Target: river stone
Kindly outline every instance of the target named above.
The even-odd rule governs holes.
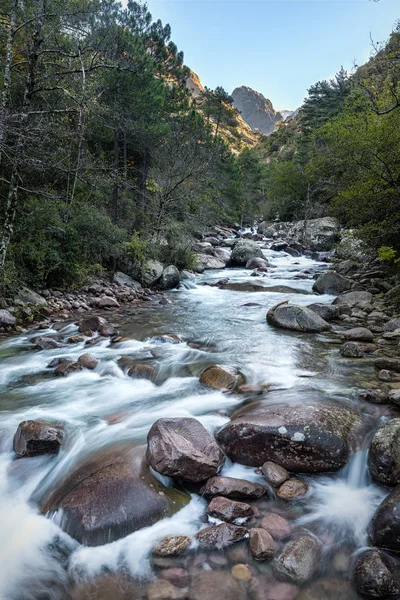
[[[223,281],[218,287],[225,290],[247,292],[277,293],[288,294],[301,294],[306,295],[310,293],[306,290],[305,290],[284,285],[270,285],[260,282],[239,281],[233,282],[227,282]]]
[[[265,477],[269,483],[275,487],[281,486],[290,476],[287,470],[273,462],[267,460],[262,466],[262,471]]]
[[[168,556],[178,556],[182,554],[190,547],[191,543],[191,538],[187,536],[172,535],[164,538],[156,545],[152,552],[154,555],[163,557]]]
[[[105,295],[98,299],[97,306],[100,308],[116,308],[120,306],[118,302],[115,298],[110,296]]]
[[[250,240],[244,239],[240,239],[234,246],[232,250],[231,259],[232,265],[237,266],[245,266],[250,259],[255,258],[259,258],[264,259],[264,256],[260,247],[256,242]]]
[[[29,457],[46,454],[57,454],[63,442],[64,435],[63,430],[60,426],[32,420],[27,420],[20,423],[14,436],[13,443],[13,451],[20,457]]]
[[[311,579],[318,567],[321,551],[321,546],[319,541],[315,538],[308,535],[304,535],[297,539],[288,543],[284,548],[280,556],[278,557],[274,566],[277,575],[295,584],[302,584]]]
[[[400,328],[400,317],[396,318],[395,318],[389,321],[383,325],[383,331],[386,332],[394,332],[395,330]]]
[[[151,582],[147,590],[147,600],[187,600],[187,589],[178,588],[168,581],[162,578],[161,578]]]
[[[341,294],[333,301],[333,305],[342,306],[347,306],[351,308],[361,305],[371,304],[373,300],[373,296],[370,292],[366,291],[349,291]]]
[[[222,496],[230,498],[245,499],[257,499],[265,494],[267,490],[265,486],[257,483],[250,482],[246,480],[222,476],[216,476],[209,479],[200,490],[200,494],[206,498],[211,498],[217,496]]]
[[[225,457],[215,441],[206,430],[200,422],[193,418],[161,418],[152,425],[147,437],[147,460],[151,467],[160,474],[185,480],[191,482],[201,482],[217,474],[225,461]]]
[[[328,321],[334,320],[339,318],[339,307],[335,306],[331,304],[318,303],[314,303],[307,306],[308,309],[311,310],[320,316],[323,320]]]
[[[272,578],[268,575],[259,575],[251,581],[249,599],[252,600],[297,600],[299,593],[299,588],[291,584],[284,582],[280,582]],[[321,596],[318,600],[322,600]]]
[[[262,528],[254,528],[249,531],[250,541],[250,548],[253,556],[256,560],[261,561],[268,560],[273,558],[276,552],[276,546],[275,542],[273,538],[269,532]]]
[[[375,433],[370,446],[368,457],[368,464],[369,470],[374,479],[384,485],[394,486],[400,482],[400,418],[395,418],[388,421]]]
[[[369,530],[372,545],[400,553],[400,485],[397,485],[378,507],[371,522]]]
[[[147,286],[151,286],[158,282],[162,275],[163,271],[163,265],[159,262],[155,260],[150,260],[146,262],[141,275],[141,283]]]
[[[130,287],[136,290],[138,290],[142,289],[142,285],[137,281],[128,275],[124,273],[120,272],[116,272],[113,277],[113,281],[116,285]]]
[[[255,257],[248,260],[245,266],[246,269],[250,269],[267,268],[271,265],[269,263],[266,259],[258,257]]]
[[[235,580],[229,572],[223,571],[198,571],[193,574],[192,577],[188,595],[188,600],[221,600],[225,598],[231,600],[245,600],[247,597],[246,591],[239,582]]]
[[[217,389],[232,389],[245,382],[243,376],[235,368],[223,365],[211,365],[201,372],[199,380],[201,384]]]
[[[90,336],[93,332],[97,332],[103,326],[107,324],[107,322],[104,318],[96,316],[92,316],[85,319],[81,321],[78,328],[79,332]]]
[[[128,373],[127,371],[128,376],[137,379],[143,379],[148,380],[155,383],[157,376],[157,371],[153,366],[144,364],[135,364],[129,368]]]
[[[66,376],[71,373],[77,372],[82,370],[83,367],[81,363],[71,360],[66,360],[60,364],[59,365],[54,371],[54,375],[62,377]]]
[[[201,548],[211,548],[220,550],[244,539],[248,534],[248,529],[245,527],[235,525],[228,523],[223,523],[221,524],[212,526],[201,530],[195,536]]]
[[[295,478],[291,478],[284,482],[279,488],[277,493],[278,497],[284,499],[289,500],[301,497],[307,494],[308,490],[308,485],[303,481],[299,479]]]
[[[162,485],[151,473],[146,464],[141,450],[127,446],[120,446],[116,448],[108,448],[88,458],[74,469],[42,504],[42,513],[52,515],[62,509],[61,528],[81,543],[90,546],[102,545],[116,540],[134,531],[151,525],[164,517],[172,515],[189,502],[190,498],[186,493]]]
[[[232,567],[231,572],[232,576],[238,581],[245,582],[249,582],[252,578],[252,573],[249,567],[245,564],[241,563],[242,564],[236,564]]]
[[[291,536],[292,530],[291,526],[288,520],[276,513],[266,513],[260,522],[260,527],[268,532],[274,539],[283,540]]]
[[[338,295],[346,291],[350,290],[352,285],[352,281],[333,271],[328,271],[318,277],[314,284],[312,290],[320,294],[331,294]]]
[[[44,350],[56,349],[60,348],[64,346],[64,344],[53,338],[49,336],[39,336],[31,339],[32,343],[38,348]]]
[[[17,299],[24,303],[36,305],[40,306],[41,305],[47,305],[47,302],[45,298],[36,292],[27,287],[22,287],[18,292],[16,299]]]
[[[14,326],[16,322],[16,318],[7,310],[6,309],[2,309],[1,311],[0,309],[0,327],[10,327]]]
[[[383,369],[389,370],[391,371],[400,372],[400,358],[379,358],[374,361],[375,367],[380,370]]]
[[[173,568],[168,568],[161,571],[160,576],[161,578],[165,579],[177,587],[184,588],[188,586],[190,581],[190,575],[189,571],[183,568],[177,567],[171,567]]]
[[[357,591],[364,596],[372,598],[386,598],[389,596],[394,596],[400,594],[400,580],[399,576],[400,564],[396,559],[376,549],[364,551],[355,564],[354,577]]]
[[[178,286],[180,282],[180,278],[179,271],[174,265],[170,265],[164,269],[161,278],[161,287],[166,290],[172,289]]]
[[[103,337],[112,337],[117,336],[118,332],[117,328],[112,325],[108,323],[104,323],[99,329],[99,335]]]
[[[225,259],[223,260],[214,256],[208,255],[204,253],[195,255],[195,263],[194,272],[202,272],[205,270],[215,270],[224,269],[226,265]]]
[[[216,496],[211,501],[207,508],[207,514],[215,518],[228,522],[234,522],[238,519],[248,519],[254,515],[254,510],[249,504],[232,500],[221,496]]]
[[[357,327],[345,331],[343,334],[345,339],[349,341],[353,341],[366,342],[368,343],[373,342],[373,333],[368,329],[364,327]]]
[[[143,596],[139,587],[134,581],[127,576],[117,572],[99,575],[93,579],[81,581],[74,586],[68,597],[62,596],[62,600],[140,600]],[[50,598],[58,600],[58,596],[54,595],[48,596],[42,594],[34,598]]]
[[[297,331],[314,333],[328,330],[332,327],[313,311],[307,308],[294,305],[288,305],[286,302],[275,306],[267,312],[267,322],[272,325],[285,329]]]
[[[343,357],[350,358],[363,358],[363,353],[358,343],[351,341],[347,342],[345,342],[340,348],[340,353]]]
[[[86,368],[90,370],[94,370],[97,366],[99,364],[99,360],[95,358],[92,354],[88,353],[84,353],[86,354],[81,355],[78,360],[78,363],[82,365],[82,367]]]
[[[269,460],[277,463],[292,472],[322,472],[338,470],[346,464],[351,454],[358,436],[364,427],[364,421],[358,413],[342,404],[328,401],[306,402],[300,403],[285,403],[266,406],[252,410],[235,418],[219,430],[216,436],[218,442],[226,454],[235,462],[256,467]]]

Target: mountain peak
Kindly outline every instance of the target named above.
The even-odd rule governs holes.
[[[234,106],[241,114],[243,118],[254,131],[258,131],[266,135],[270,134],[274,129],[277,123],[283,120],[282,115],[274,109],[272,102],[261,93],[247,86],[240,86],[233,90],[232,95],[234,102]]]

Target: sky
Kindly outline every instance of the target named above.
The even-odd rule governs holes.
[[[318,80],[332,78],[342,65],[347,71],[369,59],[372,50],[371,41],[380,42],[387,39],[395,23],[400,17],[400,0],[150,0],[146,0],[153,17],[171,25],[172,39],[185,54],[185,63],[198,74],[203,84],[213,89],[221,84],[230,94],[236,86],[246,85],[260,92],[272,101],[275,108],[293,110],[301,105],[309,87]]]

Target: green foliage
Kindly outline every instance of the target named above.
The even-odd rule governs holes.
[[[397,252],[392,247],[386,246],[381,246],[378,250],[378,256],[380,261],[387,262],[400,263],[400,259],[397,255]]]
[[[148,245],[148,241],[141,239],[139,232],[135,231],[130,240],[124,243],[123,245],[127,258],[139,266],[142,266],[146,259],[146,252]]]

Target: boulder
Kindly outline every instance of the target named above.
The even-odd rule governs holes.
[[[291,526],[288,520],[276,513],[266,513],[260,522],[260,527],[268,532],[274,539],[283,540],[291,536],[292,532]]]
[[[362,595],[371,598],[385,598],[395,596],[397,597],[400,593],[400,579],[399,575],[400,567],[400,563],[395,558],[375,549],[364,551],[359,557],[356,563],[354,571],[354,577],[357,591]]]
[[[116,285],[121,286],[129,287],[138,290],[142,289],[142,285],[137,281],[128,275],[124,273],[120,272],[116,272],[113,277],[113,281]]]
[[[78,362],[81,366],[90,370],[94,370],[97,366],[99,364],[99,360],[89,353],[85,353],[79,357]]]
[[[141,277],[142,280],[141,283],[149,287],[153,285],[158,282],[162,275],[163,271],[163,265],[159,262],[155,260],[148,260],[145,265]]]
[[[120,306],[118,302],[114,297],[105,295],[98,300],[97,306],[100,308],[116,308]]]
[[[252,292],[292,294],[301,294],[308,295],[309,291],[284,285],[268,285],[259,281],[242,281],[226,282],[224,281],[218,286],[222,289],[233,291]],[[258,271],[254,273],[257,275]]]
[[[397,485],[378,507],[372,519],[369,530],[372,545],[400,553],[400,485]]]
[[[64,344],[53,338],[49,336],[40,336],[38,337],[32,338],[32,342],[38,349],[47,350],[56,349],[60,348],[64,346]]]
[[[346,291],[350,290],[352,285],[352,281],[333,271],[328,271],[317,278],[314,284],[312,289],[317,293],[322,294],[331,294],[338,295]]]
[[[168,556],[178,556],[186,552],[186,550],[190,547],[191,543],[191,538],[187,536],[172,535],[164,538],[156,545],[152,552],[154,556],[159,556],[163,557]]]
[[[272,325],[280,328],[297,331],[313,333],[325,331],[329,330],[332,327],[317,314],[311,310],[307,308],[294,305],[290,305],[286,303],[281,303],[271,308],[267,313],[267,322]]]
[[[306,232],[304,232],[304,221],[295,222],[293,229],[293,233],[302,238],[306,238],[315,250],[330,250],[339,238],[340,225],[337,219],[330,217],[320,217],[322,218],[310,219],[307,221]]]
[[[64,377],[71,373],[77,372],[82,370],[83,366],[81,363],[71,360],[66,360],[60,364],[59,364],[54,371],[54,375],[61,377]]]
[[[27,420],[20,423],[14,436],[13,443],[13,451],[20,457],[29,457],[46,454],[57,454],[64,440],[64,433],[62,427],[42,422],[31,420]]]
[[[31,304],[39,306],[42,305],[47,305],[47,301],[44,297],[27,287],[22,287],[15,298],[26,304]]]
[[[225,259],[223,260],[214,256],[208,255],[204,253],[195,255],[195,264],[194,271],[202,273],[205,270],[213,270],[224,269],[226,265]]]
[[[254,510],[249,504],[232,500],[221,496],[216,496],[211,501],[207,508],[207,514],[215,518],[228,522],[234,522],[238,519],[248,519],[254,515]]]
[[[232,250],[231,259],[232,265],[236,266],[240,266],[244,267],[250,259],[257,258],[265,259],[260,246],[255,242],[250,240],[244,239],[240,239],[235,245]]]
[[[8,310],[2,309],[0,311],[0,327],[6,327],[6,328],[15,326],[16,320],[16,319]]]
[[[107,322],[104,318],[97,316],[93,316],[87,318],[80,322],[78,329],[80,333],[87,335],[92,335],[92,333],[97,332],[103,326],[107,324]]]
[[[288,243],[286,242],[277,242],[272,244],[270,249],[276,252],[282,252],[286,250],[288,246]]]
[[[250,543],[250,549],[252,554],[255,559],[260,561],[269,560],[273,558],[276,552],[276,545],[274,540],[270,534],[264,529],[260,528],[254,528],[249,531]]]
[[[138,363],[130,367],[127,373],[129,377],[137,379],[143,379],[148,380],[154,383],[157,378],[157,372],[155,368],[151,365],[142,364]]]
[[[122,446],[115,448],[108,448],[88,458],[81,464],[76,467],[42,504],[42,512],[51,516],[62,509],[61,528],[82,544],[93,546],[106,544],[125,536],[134,531],[151,525],[160,519],[173,514],[191,499],[187,494],[170,487],[163,486],[149,471],[141,451],[129,446]]]
[[[269,262],[265,259],[263,258],[255,257],[248,260],[245,266],[246,269],[250,269],[267,268],[270,266]]]
[[[247,597],[246,591],[239,582],[234,579],[230,573],[222,571],[213,571],[199,570],[193,574],[187,600],[214,600],[226,598],[230,600],[245,600]]]
[[[346,464],[365,425],[363,419],[357,412],[338,402],[320,401],[298,403],[286,403],[263,406],[236,417],[218,431],[216,438],[226,454],[235,462],[251,466],[259,466],[268,461],[275,462],[292,472],[322,472],[338,470]]]
[[[297,498],[302,497],[307,494],[308,490],[308,485],[303,481],[299,479],[295,478],[290,478],[282,484],[279,488],[277,492],[278,497],[283,499],[290,500]]]
[[[350,358],[363,358],[363,353],[359,345],[355,342],[350,341],[345,343],[340,347],[340,353],[343,357]]]
[[[388,332],[393,332],[400,328],[400,317],[391,320],[384,324],[382,329],[385,333]]]
[[[317,539],[309,535],[304,535],[299,538],[288,543],[284,548],[280,556],[278,557],[274,566],[278,576],[295,584],[302,584],[311,579],[318,567],[319,561],[321,554],[321,544]]]
[[[265,477],[269,483],[275,487],[281,486],[290,476],[287,470],[273,462],[267,460],[262,466],[262,471]]]
[[[235,543],[244,539],[248,534],[248,529],[245,527],[235,525],[228,523],[224,523],[206,528],[199,531],[195,536],[198,543],[201,548],[215,549],[219,550],[226,548]]]
[[[392,371],[399,372],[400,374],[400,358],[379,358],[374,361],[374,364],[376,368],[380,370],[382,369],[386,369]]]
[[[368,457],[368,464],[369,470],[374,479],[384,485],[394,486],[400,483],[400,418],[393,418],[386,422],[375,434],[370,445]]]
[[[225,461],[225,457],[215,441],[209,434],[200,422],[193,418],[162,418],[155,422],[148,433],[147,442],[147,460],[151,467],[160,474],[182,479],[191,482],[201,482],[217,474]]]
[[[332,304],[340,307],[343,306],[347,306],[351,308],[361,305],[365,305],[370,304],[373,300],[373,296],[370,292],[366,291],[349,291],[340,294],[333,302]]]
[[[235,368],[223,365],[211,365],[201,372],[199,380],[201,384],[217,389],[233,389],[245,382],[243,376]]]
[[[325,321],[329,321],[334,320],[339,318],[339,307],[331,304],[318,303],[314,303],[307,306],[308,309],[311,310],[321,317]]]
[[[167,290],[175,288],[179,286],[180,280],[180,276],[179,271],[174,265],[170,265],[164,269],[161,278],[161,285],[162,289]]]
[[[265,486],[245,480],[222,476],[216,476],[209,479],[200,490],[200,494],[206,498],[211,498],[215,496],[222,496],[230,498],[245,499],[256,499],[264,495],[267,490]]]
[[[373,342],[373,333],[368,329],[364,327],[358,327],[347,330],[343,333],[345,340],[351,341],[364,342],[370,343]]]
[[[99,329],[99,334],[103,337],[112,337],[117,336],[118,332],[117,328],[113,326],[108,323],[104,323]]]

